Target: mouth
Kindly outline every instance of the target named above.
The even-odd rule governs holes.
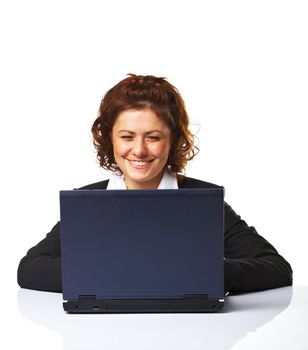
[[[133,168],[138,169],[144,169],[148,168],[153,161],[153,159],[151,160],[134,160],[126,159],[130,162],[129,163]]]

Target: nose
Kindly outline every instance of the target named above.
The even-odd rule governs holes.
[[[145,141],[141,138],[137,138],[135,141],[134,146],[133,153],[136,157],[141,158],[142,158],[146,157],[147,153],[147,149]]]

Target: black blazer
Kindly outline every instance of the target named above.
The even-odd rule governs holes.
[[[225,236],[224,240],[225,258],[224,262],[225,272],[225,291],[231,293],[236,293],[249,292],[285,286],[292,284],[292,270],[290,265],[277,251],[273,246],[257,233],[254,227],[250,226],[225,202]],[[42,241],[28,251],[26,256],[21,259],[18,269],[17,275],[19,287],[38,290],[62,292],[61,271],[60,221],[58,222]],[[182,176],[178,177],[178,188],[214,188],[219,186],[214,184],[191,178]],[[100,182],[88,185],[79,189],[106,189],[109,180],[105,180]]]

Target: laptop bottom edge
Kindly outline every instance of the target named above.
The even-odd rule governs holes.
[[[224,303],[224,299],[213,298],[213,299],[205,297],[199,298],[167,299],[97,299],[94,297],[90,297],[86,298],[82,298],[78,300],[69,300],[63,302],[63,307],[66,312],[71,313],[203,313],[220,311],[223,307]]]

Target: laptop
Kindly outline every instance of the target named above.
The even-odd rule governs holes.
[[[214,312],[222,309],[224,302],[224,187],[211,189],[121,190],[82,190],[60,191],[61,238],[63,309],[70,313],[99,313]]]

